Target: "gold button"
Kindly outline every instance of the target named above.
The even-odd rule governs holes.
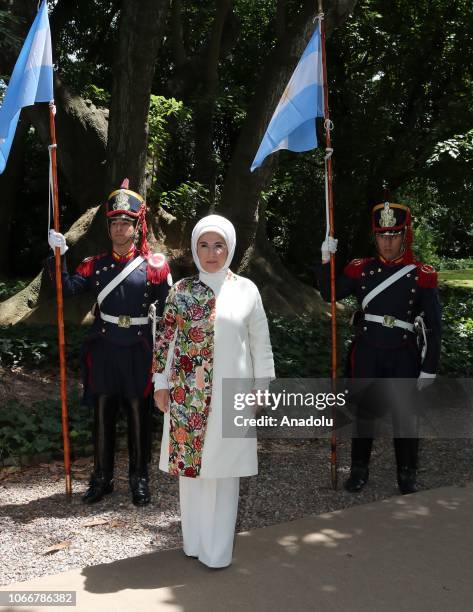
[[[413,287],[411,290],[412,293],[415,293],[416,291],[415,287],[414,289]]]
[[[361,275],[362,275],[364,278],[365,274],[363,271]]]
[[[99,281],[96,281],[96,282],[97,287],[100,283]]]
[[[97,269],[96,274],[99,275],[100,273],[99,269],[98,271]]]
[[[105,271],[109,270],[108,269],[107,266],[104,266],[103,269]]]
[[[364,329],[362,330],[367,331],[367,327],[366,326],[362,328]]]
[[[406,276],[408,277],[406,278],[410,278],[411,276],[411,275],[409,272]]]
[[[111,268],[114,268],[115,266],[115,265],[113,262],[111,265]]]
[[[419,279],[419,278],[417,275],[415,278],[415,281],[418,281]]]
[[[372,269],[370,272],[370,275],[373,275],[374,273],[374,272]]]
[[[382,270],[381,268],[378,268],[377,272],[378,271],[379,274]]]
[[[150,281],[147,281],[146,285],[147,284],[149,286],[151,284]]]

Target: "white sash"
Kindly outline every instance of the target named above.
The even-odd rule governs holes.
[[[388,287],[412,270],[416,268],[415,264],[410,264],[405,266],[388,278],[386,279],[366,295],[362,302],[362,310],[365,310],[366,307],[371,300]]]
[[[142,256],[138,256],[138,257],[128,264],[126,266],[122,271],[103,288],[97,297],[97,302],[100,307],[103,301],[110,293],[115,288],[129,275],[145,260]]]

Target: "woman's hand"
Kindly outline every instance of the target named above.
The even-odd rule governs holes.
[[[253,415],[257,417],[258,416],[263,413],[263,412],[266,407],[266,403],[265,405],[264,397],[263,399],[260,394],[258,397],[258,390],[254,389],[253,388],[252,393],[255,396],[256,400],[255,404],[252,409],[253,411]]]
[[[169,408],[169,403],[170,397],[169,390],[165,389],[158,389],[154,394],[154,399],[155,405],[158,409],[164,413],[168,412]]]

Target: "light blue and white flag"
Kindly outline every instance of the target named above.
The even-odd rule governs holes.
[[[32,105],[37,102],[48,102],[53,100],[53,70],[50,29],[48,17],[47,0],[43,1],[29,32],[14,68],[0,111],[0,174],[4,171],[15,133],[20,114],[21,108]]]
[[[317,26],[276,108],[251,166],[251,172],[259,167],[268,155],[280,149],[286,149],[297,152],[306,151],[317,147],[317,141],[315,123],[315,117],[324,117],[322,56],[319,25]]]

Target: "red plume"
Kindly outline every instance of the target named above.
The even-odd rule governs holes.
[[[129,180],[130,179],[126,178],[122,181],[121,188],[126,189],[130,188],[129,187]]]
[[[137,225],[140,229],[141,233],[141,243],[139,248],[140,252],[143,257],[147,257],[149,254],[149,246],[147,240],[147,234],[146,211],[146,206],[144,202],[143,203],[140,212],[140,216]]]

